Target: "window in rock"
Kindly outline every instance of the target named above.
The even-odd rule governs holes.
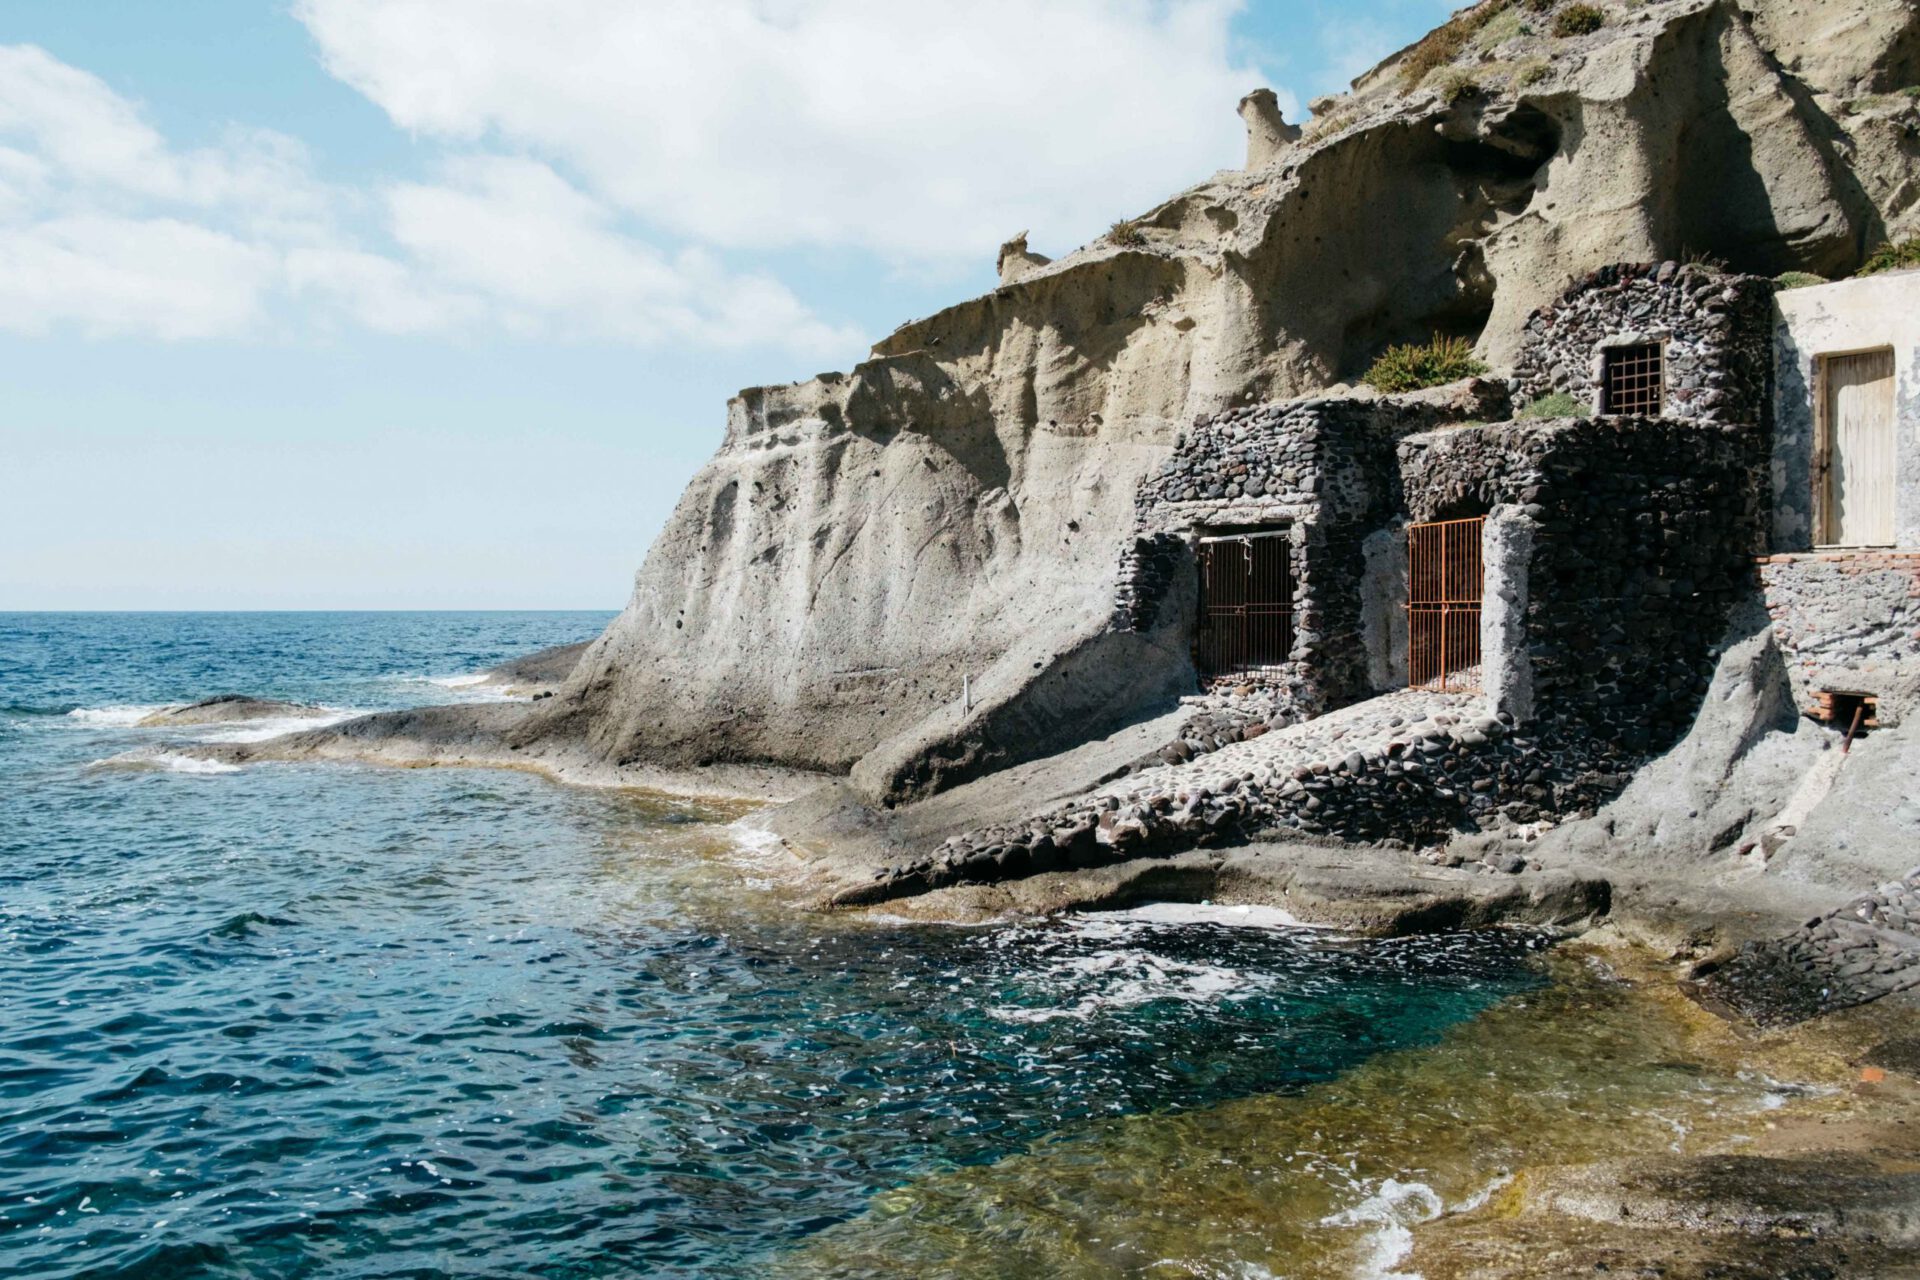
[[[1611,348],[1603,356],[1602,414],[1659,417],[1664,409],[1664,352],[1661,344],[1653,343]]]
[[[1407,531],[1408,564],[1409,676],[1411,687],[1450,692],[1478,691],[1481,686],[1481,619],[1484,584],[1483,537],[1485,517],[1410,525]]]
[[[1195,644],[1195,661],[1203,674],[1216,676],[1257,672],[1289,661],[1294,645],[1294,587],[1290,540],[1284,528],[1202,538],[1198,550],[1201,581],[1201,609]]]

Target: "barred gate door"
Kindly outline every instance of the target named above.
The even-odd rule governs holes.
[[[1201,614],[1195,647],[1196,663],[1207,676],[1247,673],[1279,665],[1289,660],[1294,644],[1293,581],[1289,537],[1283,532],[1203,539],[1199,546],[1202,594]]]
[[[1411,687],[1453,692],[1478,691],[1481,680],[1481,612],[1484,584],[1482,541],[1485,519],[1479,518],[1411,525],[1407,530],[1408,552],[1409,675]]]

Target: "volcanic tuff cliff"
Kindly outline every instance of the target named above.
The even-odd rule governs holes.
[[[1194,677],[1181,644],[1112,626],[1115,574],[1130,531],[1135,489],[1197,414],[1307,392],[1353,377],[1386,342],[1466,334],[1497,367],[1511,361],[1525,317],[1573,278],[1609,262],[1712,256],[1741,271],[1847,273],[1881,240],[1920,233],[1920,12],[1911,0],[1695,0],[1605,4],[1604,28],[1562,39],[1529,0],[1488,0],[1361,78],[1350,95],[1321,101],[1303,134],[1250,97],[1250,170],[1220,173],[1057,262],[1010,252],[1001,288],[895,331],[851,372],[744,392],[730,404],[725,442],[689,486],[638,575],[629,607],[585,655],[566,686],[516,732],[521,742],[571,740],[614,762],[761,761],[845,772],[874,800],[892,801],[1067,744],[1184,692]]]

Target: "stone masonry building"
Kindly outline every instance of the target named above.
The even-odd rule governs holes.
[[[1024,823],[963,836],[887,878],[907,888],[1091,864],[1227,839],[1299,833],[1418,841],[1591,812],[1692,726],[1739,605],[1763,597],[1804,712],[1850,734],[1896,721],[1920,683],[1920,272],[1780,293],[1765,279],[1672,263],[1602,268],[1532,316],[1510,383],[1488,378],[1409,396],[1339,395],[1239,408],[1198,420],[1137,495],[1135,537],[1120,566],[1115,630],[1167,625],[1166,609],[1187,610],[1195,674],[1216,708],[1206,730],[1106,790]],[[1428,690],[1424,705],[1391,691]]]

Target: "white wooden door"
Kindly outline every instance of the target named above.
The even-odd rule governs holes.
[[[1839,546],[1890,546],[1894,540],[1894,491],[1895,457],[1894,409],[1895,365],[1892,351],[1879,351],[1823,359],[1825,481],[1823,499],[1823,544]]]

